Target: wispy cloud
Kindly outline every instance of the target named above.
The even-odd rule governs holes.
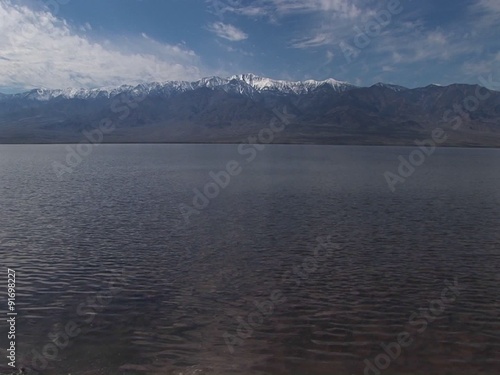
[[[402,63],[408,64],[421,62],[440,61],[447,61],[462,55],[473,52],[475,47],[465,43],[461,42],[462,37],[452,32],[446,32],[437,29],[418,34],[399,28],[388,34],[375,46],[375,51],[383,55],[391,56],[391,63],[401,64]]]
[[[335,56],[335,55],[331,50],[327,50],[329,51],[326,51],[326,59],[325,63],[328,64],[333,61],[333,60]]]
[[[248,35],[241,30],[236,27],[232,25],[221,22],[215,22],[208,26],[208,29],[219,37],[231,41],[241,41],[247,39]]]
[[[294,29],[293,32],[298,35],[292,35],[288,45],[293,48],[300,49],[308,49],[326,46],[334,46],[342,40],[342,36],[348,35],[353,33],[352,29],[354,25],[364,22],[375,14],[376,9],[373,8],[373,1],[349,0],[255,0],[251,2],[240,0],[210,0],[216,14],[223,18],[227,14],[231,14],[253,18],[260,18],[269,20],[272,24],[280,24],[282,19],[293,16],[311,17],[311,25],[305,30]]]
[[[65,87],[83,87],[114,86],[124,84],[135,84],[148,81],[161,81],[173,79],[195,79],[203,75],[200,60],[196,53],[183,46],[160,43],[145,35],[113,42],[109,40],[101,42],[89,39],[81,28],[73,28],[64,20],[58,19],[48,11],[32,9],[26,6],[16,5],[7,0],[0,0],[0,56],[0,86],[21,88],[42,87],[58,88]],[[91,25],[85,25],[84,30],[91,30]]]
[[[465,61],[462,66],[462,70],[463,74],[467,77],[477,77],[482,75],[486,75],[486,76],[491,74],[497,77],[500,75],[500,51],[481,58]]]
[[[240,0],[210,0],[214,9],[218,14],[231,13],[254,17],[267,17],[271,18],[300,13],[321,12],[335,12],[339,17],[353,19],[360,16],[362,9],[357,6],[353,0],[255,0],[250,3]]]
[[[354,19],[360,16],[363,12],[362,8],[356,5],[356,1],[350,0],[311,0],[307,1],[295,0],[270,0],[280,14],[284,14],[300,12],[334,12],[339,18]]]
[[[477,0],[476,2],[472,3],[469,9],[472,16],[478,17],[478,26],[488,27],[493,25],[497,26],[500,15],[500,1],[496,0]]]
[[[254,53],[245,50],[241,48],[235,48],[234,45],[230,45],[223,43],[225,42],[216,41],[217,45],[218,45],[226,51],[230,53],[234,53],[239,55],[250,56],[254,56]]]
[[[332,43],[332,36],[330,33],[322,32],[321,31],[317,34],[312,36],[291,40],[290,47],[303,49],[308,48],[312,48],[321,46],[328,45]]]

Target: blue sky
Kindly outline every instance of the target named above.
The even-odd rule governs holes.
[[[414,87],[435,83],[444,85],[456,82],[478,83],[481,77],[500,77],[500,0],[492,0],[186,0],[0,0],[0,92],[13,92],[36,87],[58,88],[114,86],[152,81],[179,80],[193,80],[212,75],[226,76],[249,72],[273,78],[296,80],[333,78],[365,87],[380,81]]]

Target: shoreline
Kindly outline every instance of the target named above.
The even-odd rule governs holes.
[[[419,147],[414,144],[389,144],[371,143],[363,144],[355,143],[351,144],[341,143],[311,143],[274,142],[265,145],[270,146],[274,145],[279,146],[323,146],[346,147],[391,147],[412,148]],[[226,142],[221,141],[219,142],[103,142],[98,144],[94,144],[95,146],[100,145],[239,145],[245,142],[238,143],[231,141]],[[63,145],[77,145],[83,142],[34,142],[4,143],[0,142],[0,146],[40,146]],[[496,146],[490,145],[471,145],[452,144],[448,145],[436,145],[436,148],[444,148],[485,149],[500,149],[500,145]]]

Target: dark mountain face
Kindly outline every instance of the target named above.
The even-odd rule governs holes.
[[[281,112],[286,108],[290,121],[273,142],[333,144],[410,144],[430,137],[434,129],[443,127],[448,137],[446,145],[477,146],[500,146],[500,93],[472,85],[429,86],[424,88],[408,89],[399,86],[379,84],[364,89],[334,81],[291,83],[269,80],[254,76],[243,75],[225,79],[214,77],[193,83],[181,82],[122,87],[113,91],[83,90],[71,92],[40,90],[14,95],[0,95],[0,143],[52,143],[85,141],[83,132],[98,127],[104,120],[113,122],[113,130],[105,135],[103,142],[227,142],[238,143],[265,128],[273,121],[277,121],[276,110]]]

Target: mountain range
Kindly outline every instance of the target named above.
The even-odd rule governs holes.
[[[411,89],[395,85],[379,83],[369,87],[361,87],[332,79],[320,81],[310,80],[296,82],[266,78],[250,74],[242,74],[226,78],[210,77],[193,82],[181,81],[156,82],[134,86],[125,85],[113,88],[85,89],[36,89],[16,94],[0,94],[0,143],[71,143],[84,141],[84,133],[96,128],[104,120],[112,122],[114,130],[104,135],[103,142],[109,143],[150,142],[239,143],[267,128],[278,112],[287,112],[287,124],[284,130],[275,135],[274,143],[343,144],[412,145],[415,141],[430,138],[434,129],[443,128],[447,135],[446,146],[500,146],[500,93],[477,85],[457,84],[446,86],[430,85],[426,87]]]

